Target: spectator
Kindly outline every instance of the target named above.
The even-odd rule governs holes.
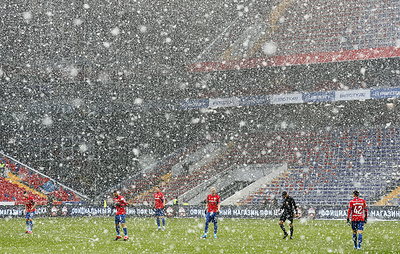
[[[278,208],[279,206],[278,202],[276,197],[275,196],[272,202],[273,208]]]
[[[265,197],[264,198],[262,201],[262,204],[263,208],[269,208],[270,206],[269,200]]]

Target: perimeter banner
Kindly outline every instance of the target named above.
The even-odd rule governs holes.
[[[400,96],[400,88],[398,87],[394,87],[390,88],[377,88],[371,89],[371,98],[375,99],[392,98],[399,98]]]
[[[36,210],[35,217],[79,217],[102,216],[114,216],[117,210],[111,207],[107,207],[84,205],[63,205],[61,206],[39,206]],[[278,219],[280,215],[279,209],[268,207],[244,206],[222,206],[219,217],[224,218],[259,218]],[[302,206],[297,213],[301,214],[301,218],[310,219],[347,219],[347,207],[331,206]],[[166,217],[197,218],[205,217],[205,213],[204,206],[167,206],[164,210]],[[400,220],[400,207],[394,206],[387,206],[383,207],[369,207],[368,214],[370,219],[389,220]],[[154,210],[148,206],[128,206],[126,210],[127,217],[154,217]],[[0,218],[23,218],[25,215],[23,206],[0,206]]]
[[[371,98],[371,93],[369,89],[359,89],[357,90],[350,90],[336,91],[335,94],[335,101],[341,101],[360,100],[366,100]]]

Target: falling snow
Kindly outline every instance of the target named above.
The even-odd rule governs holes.
[[[364,242],[367,251],[375,252],[380,242],[392,242],[394,233],[380,229],[378,241],[368,231],[369,225],[378,227],[382,220],[400,221],[400,174],[398,170],[400,134],[399,110],[400,72],[399,1],[307,1],[201,1],[113,1],[55,1],[3,1],[0,7],[1,26],[0,51],[0,154],[0,217],[12,224],[11,216],[23,218],[22,193],[27,189],[38,201],[37,215],[50,214],[52,209],[61,216],[63,206],[78,206],[66,208],[79,225],[99,227],[87,237],[75,231],[78,241],[86,242],[83,251],[65,243],[67,236],[56,234],[51,241],[62,246],[56,251],[89,252],[105,243],[105,237],[114,237],[114,227],[103,228],[95,217],[115,215],[112,191],[116,188],[128,203],[127,216],[136,252],[214,252],[212,239],[213,222],[207,239],[199,239],[204,230],[204,206],[212,185],[222,198],[218,229],[227,245],[236,247],[217,249],[216,253],[259,253],[268,244],[266,252],[277,253],[294,251],[293,246],[307,247],[312,237],[296,229],[292,247],[274,242],[284,233],[278,225],[283,190],[297,201],[302,216],[293,223],[303,230],[311,227],[320,228],[312,233],[327,246],[315,246],[302,252],[347,253],[352,245],[350,228],[331,223],[330,219],[345,220],[348,205],[356,189],[371,208],[371,216]],[[159,187],[166,197],[166,217],[182,218],[186,224],[175,238],[173,231],[147,232],[157,221],[142,219],[154,216],[154,187]],[[161,242],[162,250],[142,243],[143,239],[135,239],[134,222],[143,225],[137,232],[148,234],[151,243]],[[45,240],[47,224],[35,219],[35,237]],[[258,218],[250,223],[264,231],[250,230],[238,218]],[[47,223],[68,232],[70,225],[63,225],[54,217]],[[7,231],[13,241],[20,242],[22,235]],[[182,250],[181,239],[191,251]],[[265,231],[263,224],[276,223]],[[236,235],[246,241],[232,240]],[[6,248],[6,253],[20,251]],[[172,205],[176,197],[179,205]],[[124,252],[124,246],[116,250]]]
[[[272,42],[268,42],[263,45],[263,52],[267,55],[272,55],[277,51],[277,47],[276,43],[275,43],[271,41]]]

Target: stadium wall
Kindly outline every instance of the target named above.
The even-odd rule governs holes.
[[[110,207],[106,207],[85,205],[78,206],[74,205],[67,205],[63,206],[37,206],[36,217],[80,217],[103,216],[114,216],[117,210]],[[248,206],[244,207],[234,206],[221,206],[220,218],[244,218],[261,219],[278,219],[280,215],[279,209],[270,207],[255,207]],[[339,206],[314,206],[312,207],[301,207],[299,211],[301,214],[301,219],[346,219],[347,215],[347,207]],[[204,206],[167,206],[165,210],[167,217],[187,218],[200,218],[204,217]],[[400,207],[396,206],[388,206],[384,207],[369,207],[369,220],[400,220]],[[0,218],[24,218],[24,206],[8,206],[0,205]],[[152,207],[146,206],[135,206],[126,208],[127,217],[154,217],[154,211]]]

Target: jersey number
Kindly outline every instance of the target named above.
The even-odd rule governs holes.
[[[363,206],[355,206],[354,209],[354,214],[360,215],[361,213],[362,215]]]

